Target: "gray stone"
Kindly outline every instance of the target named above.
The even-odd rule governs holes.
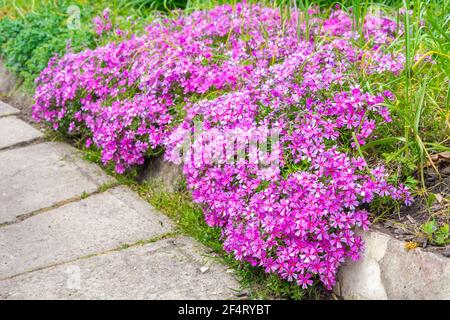
[[[22,275],[11,279],[0,281],[0,298],[7,299],[226,299],[235,297],[234,290],[238,290],[239,286],[233,275],[226,272],[224,267],[205,256],[207,252],[205,248],[195,243],[190,238],[181,237],[163,240],[157,242],[93,257]],[[199,270],[205,265],[209,266],[208,272],[203,273]]]
[[[172,230],[170,220],[165,216],[159,213],[152,207],[128,189],[123,187],[118,187],[76,202],[70,203],[59,208],[38,214],[18,223],[0,228],[0,279],[79,258],[85,256],[117,248],[122,245],[131,244],[142,239],[147,239],[162,235]]]
[[[13,107],[8,104],[4,103],[0,101],[0,117],[5,116],[7,116],[17,114],[20,112],[19,110]]]
[[[3,62],[4,61],[0,59],[0,94],[5,95],[10,93],[16,88],[17,84],[17,77],[11,72],[7,69]]]
[[[184,177],[182,167],[167,161],[165,161],[163,156],[158,156],[147,160],[141,173],[138,179],[140,183],[144,182],[148,182],[154,185],[157,185],[160,190],[171,192],[178,191],[183,182]]]
[[[34,104],[34,100],[32,96],[32,92],[21,85],[21,83],[17,78],[15,74],[11,72],[6,68],[2,59],[0,59],[0,98],[20,110],[22,119],[29,123],[34,122],[32,115],[32,105]],[[44,125],[40,124],[36,124],[36,126],[44,128]]]
[[[19,87],[13,91],[5,98],[5,102],[14,107],[20,111],[20,118],[26,122],[31,124],[35,127],[45,129],[49,129],[43,122],[39,123],[35,122],[32,116],[32,107],[34,104],[33,98],[27,90],[21,87]]]
[[[163,156],[158,156],[147,160],[143,170],[140,175],[138,180],[142,183],[143,182],[149,182],[152,184],[157,184],[160,189],[165,191],[172,192],[177,191],[180,187],[183,180],[183,176],[182,167],[174,164],[170,162],[164,160]]]
[[[80,159],[80,153],[75,149],[65,144],[56,142],[48,142],[19,148],[0,151],[0,224],[14,221],[17,217],[40,209],[47,208],[59,203],[81,196],[83,192],[90,193],[95,191],[103,184],[115,181],[112,177],[108,176],[97,166]]]
[[[16,144],[28,142],[32,141],[43,136],[41,132],[19,119],[15,117],[2,117],[0,120],[0,149],[2,149],[16,145]]]
[[[450,299],[450,259],[438,254],[425,251],[421,249],[405,250],[403,242],[379,231],[374,230],[363,234],[366,249],[361,260],[354,262],[349,262],[342,266],[338,275],[340,294],[345,299]]]

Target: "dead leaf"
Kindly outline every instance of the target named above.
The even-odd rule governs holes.
[[[429,166],[438,164],[442,162],[450,162],[450,151],[446,151],[439,153],[430,155],[429,159],[427,162],[426,166],[429,167]],[[430,162],[430,158],[431,160],[433,163]]]
[[[413,250],[417,248],[419,246],[418,243],[411,241],[404,243],[404,248],[409,251],[409,250]]]
[[[446,152],[442,152],[437,154],[439,159],[445,161],[450,161],[450,151],[444,151]]]

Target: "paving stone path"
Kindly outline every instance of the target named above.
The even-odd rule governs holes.
[[[42,133],[18,118],[19,110],[0,102],[0,299],[224,299],[233,298],[239,286],[231,272],[208,255],[208,250],[191,239],[176,233],[170,220],[124,186],[113,186],[116,181],[95,165],[84,161],[77,150],[64,143],[46,141]]]

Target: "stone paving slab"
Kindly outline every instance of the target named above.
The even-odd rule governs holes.
[[[233,298],[235,293],[239,286],[232,274],[227,272],[225,267],[204,256],[207,252],[205,248],[186,237],[162,240],[157,242],[113,252],[26,274],[7,280],[0,281],[0,299],[224,299]]]
[[[0,117],[5,116],[14,115],[19,113],[20,111],[17,109],[1,101],[0,102]]]
[[[117,248],[125,244],[131,244],[143,239],[147,239],[159,236],[171,231],[171,224],[169,219],[158,212],[150,205],[128,189],[123,187],[118,187],[76,202],[70,203],[59,208],[38,214],[23,221],[0,228],[0,279],[79,258]]]
[[[28,142],[34,140],[43,136],[43,134],[39,131],[23,121],[16,117],[12,116],[10,117],[4,117],[0,118],[0,149],[2,149],[16,145],[16,144]]]
[[[0,151],[0,224],[14,221],[17,217],[40,209],[47,208],[62,201],[68,200],[74,197],[80,197],[83,192],[91,193],[97,190],[99,186],[105,183],[115,181],[112,177],[108,176],[97,166],[81,159],[78,151],[72,147],[62,143],[54,142],[49,142],[18,148]]]

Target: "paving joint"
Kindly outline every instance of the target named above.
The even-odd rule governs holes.
[[[130,243],[125,243],[115,248],[99,252],[86,255],[72,259],[32,269],[9,276],[5,277],[0,277],[0,281],[10,280],[23,275],[55,267],[74,262],[79,261],[85,260],[93,257],[102,256],[111,253],[125,250],[137,247],[171,238],[174,238],[181,235],[181,233],[177,231],[173,232],[168,232],[161,235],[155,236],[148,239],[143,239]]]

